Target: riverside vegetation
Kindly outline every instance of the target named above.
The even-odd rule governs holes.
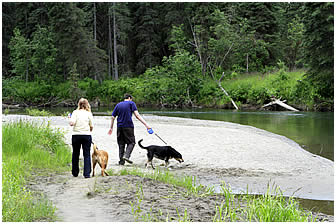
[[[215,193],[213,187],[206,187],[197,183],[196,177],[185,176],[179,177],[168,171],[159,169],[152,171],[129,168],[125,168],[118,172],[108,171],[111,176],[105,178],[95,178],[99,185],[95,185],[94,189],[88,192],[88,197],[102,197],[111,194],[111,189],[117,191],[126,191],[127,195],[133,195],[129,202],[129,211],[133,216],[135,221],[194,221],[193,215],[188,212],[194,206],[188,202],[187,207],[183,209],[176,207],[174,212],[166,212],[165,207],[154,205],[162,200],[173,200],[170,204],[174,205],[174,200],[204,200],[207,203],[215,203],[208,213],[209,220],[202,221],[315,221],[319,218],[311,212],[303,210],[294,198],[286,198],[281,195],[280,189],[270,188],[263,196],[243,195],[233,195],[229,187],[223,183],[220,193]],[[40,125],[21,120],[21,121],[4,124],[2,129],[3,139],[3,155],[2,190],[3,194],[2,203],[2,213],[3,221],[13,221],[17,222],[28,221],[56,221],[55,212],[55,207],[42,193],[31,190],[27,187],[29,180],[37,176],[43,176],[50,172],[60,174],[65,171],[70,172],[71,154],[69,147],[63,142],[64,135],[59,129],[52,129],[47,122]],[[147,195],[149,186],[155,186],[163,184],[172,190],[170,194],[158,195],[160,199],[152,201],[152,197]],[[125,188],[125,182],[107,179],[116,178],[123,176],[133,176],[138,178],[130,180]],[[145,183],[150,184],[144,188]]]
[[[22,105],[39,106],[46,106],[65,105],[64,102],[74,105],[78,97],[86,97],[94,104],[99,102],[99,105],[109,106],[120,101],[124,93],[128,92],[134,96],[134,100],[138,105],[168,107],[200,107],[233,108],[230,100],[218,86],[218,84],[212,79],[199,76],[194,76],[186,70],[185,64],[197,68],[197,64],[191,55],[181,55],[170,58],[165,66],[160,66],[147,70],[146,73],[136,78],[123,78],[117,81],[108,80],[104,81],[100,84],[97,80],[87,78],[83,80],[69,81],[59,84],[50,84],[43,82],[26,82],[18,80],[3,80],[3,103],[18,103]],[[240,109],[248,107],[259,108],[263,105],[271,101],[273,96],[287,100],[287,103],[301,110],[332,110],[332,101],[326,100],[322,100],[314,86],[305,79],[305,71],[303,70],[288,72],[282,62],[279,61],[277,71],[269,72],[262,74],[257,73],[251,74],[241,74],[234,72],[228,74],[221,83]],[[186,74],[182,78],[181,74]]]

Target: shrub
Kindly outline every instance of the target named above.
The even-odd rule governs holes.
[[[88,100],[92,100],[97,97],[97,90],[99,87],[99,82],[90,78],[86,78],[83,80],[78,81],[78,85],[79,89],[81,89],[83,93],[82,97],[84,97],[88,99]]]
[[[33,116],[49,116],[47,117],[54,115],[51,112],[43,110],[33,109],[27,108],[26,110],[28,114],[28,115]]]

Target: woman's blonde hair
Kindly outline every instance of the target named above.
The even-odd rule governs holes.
[[[80,109],[84,109],[90,112],[91,112],[91,108],[89,103],[87,99],[83,98],[81,98],[78,103],[78,109],[77,107],[78,111]]]

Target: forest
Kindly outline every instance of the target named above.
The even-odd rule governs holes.
[[[262,105],[271,101],[272,97],[283,98],[292,104],[307,110],[333,110],[334,82],[334,2],[328,2],[236,2],[52,2],[2,2],[2,79],[3,103],[30,106],[43,106],[70,105],[77,101],[79,97],[86,97],[96,105],[108,105],[119,101],[125,92],[133,94],[135,101],[140,104],[173,107],[193,106],[228,107],[232,106],[229,98],[218,86],[223,86],[238,106],[246,104],[255,105]]]

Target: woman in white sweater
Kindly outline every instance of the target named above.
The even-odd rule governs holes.
[[[77,177],[79,173],[79,162],[80,148],[83,148],[84,165],[84,169],[83,176],[86,178],[90,178],[91,168],[91,159],[90,152],[92,140],[91,133],[93,129],[93,117],[90,106],[87,99],[81,98],[78,103],[78,107],[73,113],[70,118],[70,126],[73,126],[72,137],[72,145],[73,149],[72,158],[72,176]]]

